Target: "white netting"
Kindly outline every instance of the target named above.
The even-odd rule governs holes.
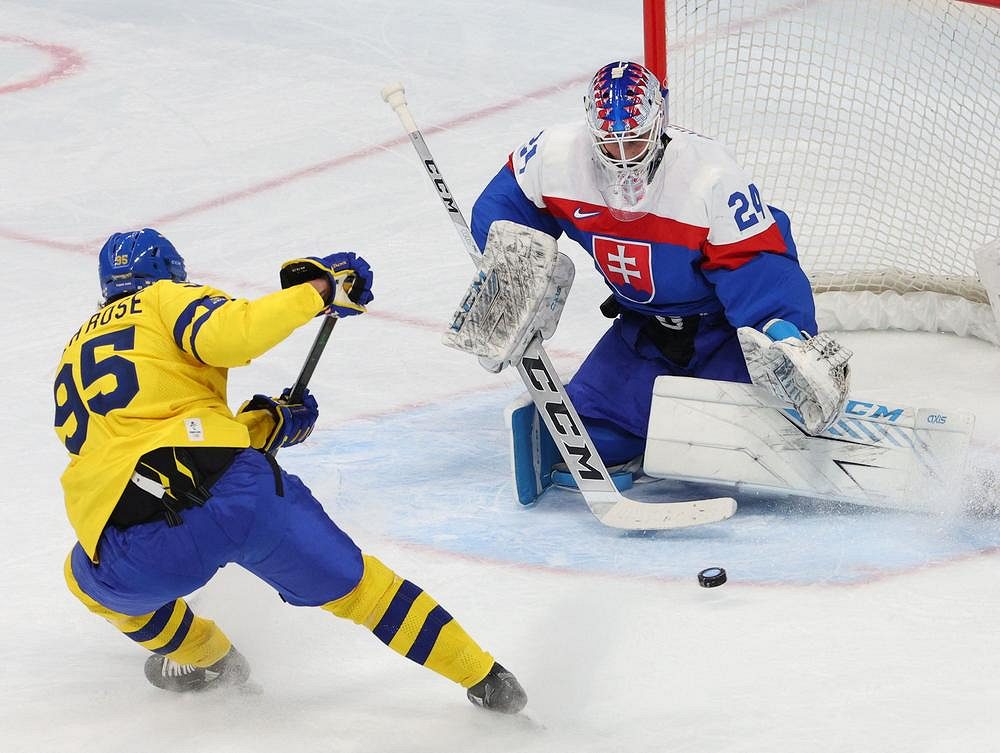
[[[720,140],[750,169],[766,200],[790,214],[802,264],[818,291],[931,292],[958,295],[981,306],[989,300],[977,277],[973,252],[1000,234],[1000,9],[947,0],[743,0],[667,0],[670,121]],[[925,328],[955,331],[948,322],[924,324]]]

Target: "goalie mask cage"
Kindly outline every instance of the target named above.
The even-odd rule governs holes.
[[[821,326],[832,329],[900,328],[953,332],[998,342],[997,327],[975,261],[977,250],[996,267],[1000,254],[1000,14],[1000,0],[974,3],[938,0],[645,0],[646,64],[670,84],[669,122],[716,139],[732,149],[771,203],[790,214],[802,266],[813,282]]]

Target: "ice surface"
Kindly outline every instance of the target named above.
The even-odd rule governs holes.
[[[521,391],[516,374],[488,375],[472,359],[440,345],[440,334],[471,275],[468,260],[379,90],[400,79],[439,165],[465,210],[515,145],[549,123],[578,117],[582,82],[608,58],[641,55],[640,4],[515,2],[203,3],[48,0],[44,3],[0,2],[0,254],[0,309],[7,398],[2,464],[0,752],[67,751],[475,751],[980,752],[997,750],[1000,524],[947,506],[932,516],[756,501],[720,525],[638,537],[605,529],[567,491],[554,494],[532,510],[517,509],[512,500],[501,408]],[[309,444],[281,454],[360,544],[427,589],[523,681],[531,699],[523,717],[499,719],[471,707],[459,688],[389,652],[364,631],[321,612],[287,607],[261,582],[231,566],[190,600],[196,610],[220,622],[251,660],[263,694],[169,698],[144,682],[141,650],[79,606],[62,584],[62,562],[74,539],[64,517],[58,480],[66,455],[52,433],[51,383],[59,351],[97,301],[95,251],[110,232],[151,224],[184,252],[191,277],[248,297],[272,290],[282,259],[343,249],[360,251],[378,272],[371,314],[339,325],[313,380],[323,417]],[[855,386],[872,397],[975,410],[977,460],[1000,466],[1000,351],[983,343],[948,336],[868,333],[844,336],[855,353]],[[596,308],[606,293],[580,249],[563,243],[578,265],[577,283],[550,351],[558,367],[570,372],[606,326]],[[231,379],[231,402],[291,383],[313,336],[311,325]],[[711,564],[727,568],[731,582],[715,591],[698,588],[695,573]]]

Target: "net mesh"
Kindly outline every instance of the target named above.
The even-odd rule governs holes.
[[[946,0],[825,0],[790,2],[759,0],[668,0],[670,121],[717,139],[733,149],[761,188],[766,200],[790,214],[802,264],[817,290],[936,291],[986,303],[987,296],[976,275],[973,251],[1000,235],[1000,9]]]

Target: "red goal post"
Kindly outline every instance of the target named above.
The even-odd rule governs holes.
[[[823,327],[834,329],[899,328],[954,332],[1000,341],[990,301],[1000,310],[1000,89],[1000,0],[712,0],[644,0],[645,64],[670,87],[669,122],[717,139],[730,148],[750,171],[767,200],[790,214],[802,264],[812,282]]]

